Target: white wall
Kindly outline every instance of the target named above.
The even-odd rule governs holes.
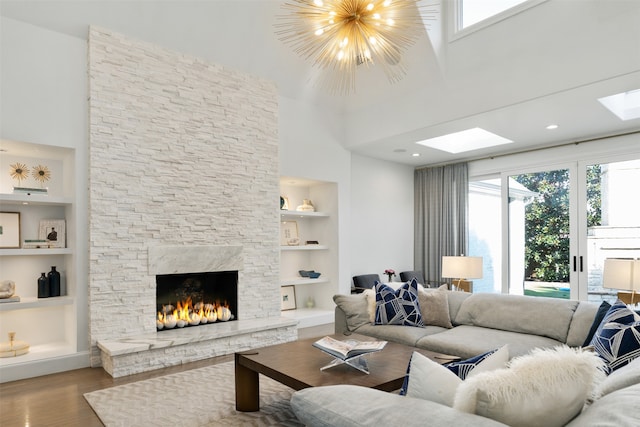
[[[393,280],[399,281],[399,271],[413,270],[414,238],[414,167],[386,162],[352,154],[351,171],[352,193],[351,224],[352,238],[350,247],[352,256],[351,275],[369,274],[378,273],[382,279],[387,280],[383,273],[385,269],[394,269],[398,274]]]

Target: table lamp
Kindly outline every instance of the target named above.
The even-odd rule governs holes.
[[[608,258],[604,260],[603,285],[604,288],[619,290],[617,297],[626,304],[637,304],[640,300],[640,295],[635,291],[640,291],[640,260],[632,259],[624,259]],[[620,292],[622,291],[632,291],[630,292]]]
[[[472,292],[472,282],[467,280],[468,279],[483,278],[483,257],[471,257],[462,255],[460,256],[442,256],[442,278],[457,278],[457,282],[454,286],[459,290],[463,290],[467,292]]]

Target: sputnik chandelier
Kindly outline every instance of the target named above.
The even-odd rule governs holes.
[[[357,66],[380,66],[390,82],[397,82],[405,75],[406,69],[402,62],[402,55],[418,38],[425,28],[425,17],[418,0],[291,0],[281,6],[290,13],[278,17],[281,21],[275,24],[276,33],[283,42],[292,46],[295,52],[308,59],[313,59],[314,65],[322,69],[322,84],[332,93],[347,94],[355,90],[355,80]]]

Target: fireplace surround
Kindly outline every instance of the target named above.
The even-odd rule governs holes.
[[[115,378],[159,368],[279,343],[291,341],[297,339],[297,321],[277,316],[253,317],[244,318],[242,307],[247,303],[254,305],[259,303],[259,296],[253,296],[247,289],[248,284],[243,280],[244,262],[244,251],[242,246],[210,246],[182,245],[180,246],[153,246],[148,249],[148,273],[151,278],[170,276],[174,278],[189,279],[207,277],[224,278],[217,285],[237,294],[235,320],[194,327],[177,328],[134,336],[125,336],[121,338],[99,340],[97,344],[100,350],[102,367]],[[237,292],[232,284],[237,276]],[[245,296],[251,296],[252,301],[243,301]],[[207,271],[207,273],[190,273],[194,271]],[[151,310],[157,310],[155,304]]]

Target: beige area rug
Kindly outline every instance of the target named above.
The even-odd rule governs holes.
[[[84,394],[85,398],[102,421],[107,427],[124,426],[291,426],[301,426],[288,404],[294,390],[260,374],[260,411],[245,413],[235,411],[235,402],[234,361],[220,364],[196,369],[105,389]]]

